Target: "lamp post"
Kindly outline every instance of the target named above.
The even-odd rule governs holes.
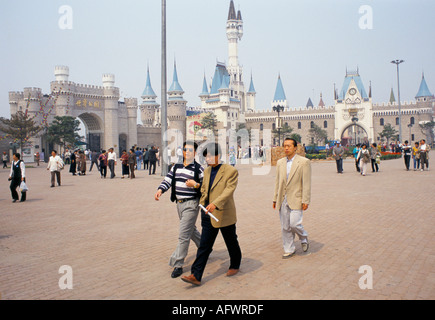
[[[411,140],[412,134],[411,133],[411,129],[413,125],[414,124],[410,123],[407,125],[409,129],[409,142],[411,146],[412,138]]]
[[[278,113],[278,116],[276,126],[278,130],[279,141],[278,145],[280,146],[280,130],[282,126],[280,115],[280,112],[284,111],[284,106],[283,106],[278,105],[273,107],[273,111],[274,111]]]
[[[355,141],[355,147],[357,143],[357,125],[356,123],[358,122],[358,118],[355,116],[353,117],[351,118],[353,119],[351,119],[354,124]]]
[[[398,98],[399,116],[399,141],[402,142],[402,119],[401,108],[400,91],[399,72],[399,64],[403,63],[405,61],[403,60],[395,60],[391,61],[392,64],[396,64],[397,71],[397,75],[398,93]]]
[[[161,138],[162,150],[161,154],[166,155],[167,153],[167,142],[165,137],[167,129],[167,69],[166,62],[167,64],[166,51],[166,0],[162,0],[162,35],[161,70]],[[164,162],[166,161],[163,159],[161,168],[161,175],[166,176],[168,172],[168,166]],[[166,160],[166,156],[165,156],[161,158]]]

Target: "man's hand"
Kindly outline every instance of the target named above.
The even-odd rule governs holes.
[[[155,196],[155,200],[158,201],[159,201],[159,199],[162,194],[162,190],[160,189],[156,192]]]
[[[213,212],[216,208],[217,207],[213,204],[209,204],[206,208],[207,211],[211,213],[213,213]]]
[[[276,209],[276,202],[273,202],[273,209]]]
[[[307,204],[302,204],[302,208],[304,212],[305,211],[307,210],[309,205]]]

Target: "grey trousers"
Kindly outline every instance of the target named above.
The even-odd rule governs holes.
[[[199,199],[196,200],[190,200],[183,203],[177,203],[177,209],[180,221],[179,230],[179,235],[178,244],[170,259],[169,264],[170,266],[179,268],[183,267],[185,259],[188,253],[189,244],[191,239],[198,248],[200,244],[201,234],[197,229],[195,225],[198,216],[199,210],[198,203],[199,205]]]
[[[294,243],[295,234],[297,234],[302,243],[308,243],[308,233],[304,229],[302,225],[303,211],[301,210],[292,210],[288,205],[286,199],[285,199],[280,209],[280,217],[282,229],[282,237],[284,252],[287,253],[293,253],[296,249]]]

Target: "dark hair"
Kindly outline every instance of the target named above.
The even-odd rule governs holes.
[[[405,140],[405,143],[408,144],[408,140]]]
[[[52,150],[52,153],[53,151],[56,155],[57,153],[57,151],[56,150]]]
[[[293,146],[296,147],[297,147],[298,142],[294,139],[292,138],[285,138],[285,139],[283,143],[283,146],[285,141],[293,141]]]
[[[218,143],[210,143],[204,148],[203,155],[205,157],[206,157],[208,153],[208,151],[215,156],[221,155],[222,154],[220,146]]]
[[[20,160],[20,156],[21,158],[20,153],[14,153],[14,156],[19,160]]]
[[[183,144],[183,149],[184,149],[186,145],[190,145],[194,146],[195,153],[197,150],[198,146],[196,142],[189,140],[187,142],[186,140]]]
[[[377,144],[375,143],[371,144],[375,147],[377,147]]]

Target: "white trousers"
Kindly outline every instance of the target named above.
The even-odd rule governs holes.
[[[292,210],[288,205],[286,199],[285,199],[280,209],[280,217],[282,229],[282,234],[283,248],[285,253],[293,253],[296,249],[294,243],[295,234],[297,234],[302,243],[308,243],[308,233],[304,229],[302,224],[303,216],[303,210]]]

